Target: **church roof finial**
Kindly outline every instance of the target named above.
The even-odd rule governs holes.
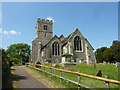
[[[78,28],[75,29],[78,30]]]

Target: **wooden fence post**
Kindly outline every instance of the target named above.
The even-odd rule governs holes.
[[[66,78],[67,82],[66,80],[67,84],[67,88],[68,86],[69,81],[67,79]]]
[[[45,75],[45,66],[43,69]]]
[[[105,81],[106,85],[106,89],[109,90],[110,90],[110,83]],[[104,77],[108,79],[108,76],[106,76]]]
[[[60,84],[61,82],[62,78],[61,80],[62,75],[62,71],[60,71]]]
[[[80,75],[78,75],[78,84],[80,84]],[[78,85],[78,90],[80,89],[80,85]],[[80,73],[80,71],[77,72]]]
[[[51,76],[49,77],[52,77],[52,68],[50,68],[50,72]]]

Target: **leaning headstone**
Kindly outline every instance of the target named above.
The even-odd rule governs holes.
[[[80,63],[83,61],[79,60],[79,64]]]
[[[109,64],[110,64],[110,62],[106,63]]]
[[[116,63],[113,63],[113,65],[116,65]]]
[[[103,61],[103,65],[106,65],[106,61]]]
[[[116,62],[116,67],[120,66],[120,63],[118,62]]]
[[[99,70],[96,75],[97,76],[102,77],[102,74],[101,70]]]

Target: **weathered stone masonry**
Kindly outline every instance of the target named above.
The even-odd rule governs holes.
[[[80,31],[79,32],[78,28],[68,36],[65,38],[62,34],[59,38],[56,34],[53,38],[53,32],[52,27],[53,23],[51,19],[51,21],[43,19],[38,18],[38,20],[36,26],[36,36],[35,40],[32,41],[32,57],[31,61],[34,63],[38,62],[42,63],[47,61],[50,62],[57,62],[61,63],[62,61],[61,62],[62,58],[61,55],[65,53],[68,53],[72,55],[72,61],[79,63],[83,62],[89,64],[95,63],[96,61],[95,56],[93,50],[94,50],[93,48],[86,38],[84,38]]]

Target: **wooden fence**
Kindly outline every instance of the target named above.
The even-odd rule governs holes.
[[[32,64],[29,64],[29,67],[32,67],[38,70],[46,73],[60,78],[60,83],[61,81],[61,79],[67,80],[67,81],[75,84],[78,85],[78,90],[80,87],[89,88],[87,89],[92,89],[92,88],[85,85],[82,85],[80,82],[80,76],[82,76],[94,79],[100,80],[105,82],[106,84],[106,88],[109,90],[110,88],[110,83],[112,83],[120,85],[120,81],[109,79],[108,79],[107,75],[105,78],[101,77],[94,76],[82,73],[78,72],[80,71],[76,72],[70,71],[56,68],[46,66],[38,64],[34,64],[36,66],[34,67],[30,65],[34,65]],[[78,82],[76,82],[72,80],[62,77],[62,72],[70,73],[73,74],[78,75]],[[52,70],[55,70],[60,71],[60,75],[56,75],[52,73]],[[48,72],[44,69],[47,68],[51,69],[50,70],[50,72]],[[44,68],[43,70],[39,68],[36,67],[45,67]]]

